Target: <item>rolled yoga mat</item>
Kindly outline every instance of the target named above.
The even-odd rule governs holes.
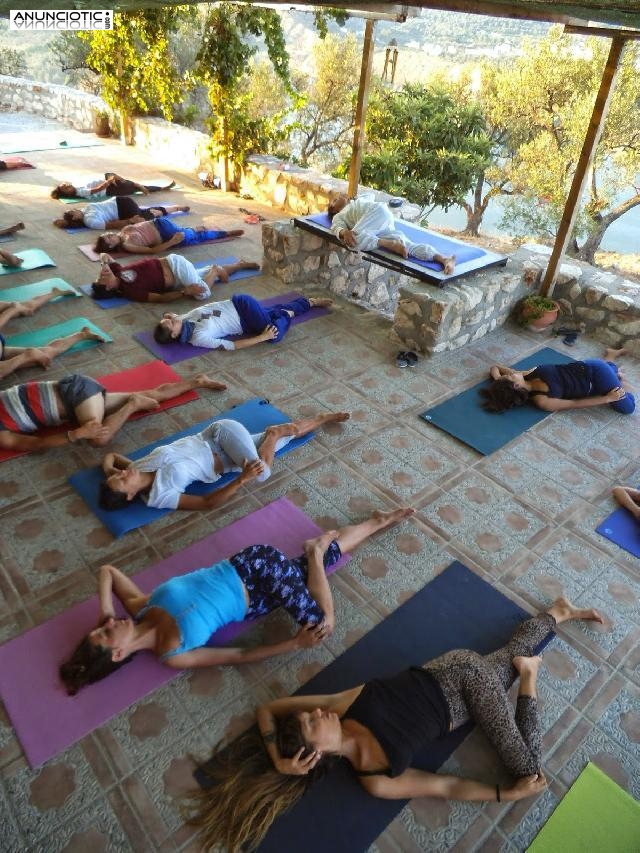
[[[0,275],[4,275],[46,267],[56,267],[55,262],[42,249],[28,249],[12,253],[23,259],[23,263],[19,266],[8,266],[0,265]]]
[[[640,520],[636,519],[625,507],[619,507],[600,524],[596,529],[599,534],[640,559]]]
[[[154,388],[163,383],[178,381],[183,378],[171,368],[158,359],[139,366],[115,373],[97,377],[97,381],[104,385],[105,389],[109,392],[118,393],[141,391]],[[147,411],[141,411],[131,416],[130,420],[138,419],[198,399],[198,392],[190,391],[162,403],[157,408]],[[25,455],[25,451],[16,452],[0,449],[0,462],[19,456]],[[61,427],[43,430],[37,434],[48,435],[63,432],[68,429],[68,425],[64,423]]]
[[[527,853],[602,853],[637,853],[640,849],[640,804],[594,764],[589,762],[560,802],[529,848]]]
[[[205,355],[215,351],[208,348],[179,343],[165,344],[158,344],[153,337],[153,332],[144,331],[135,333],[133,337],[153,355],[163,360],[168,364],[175,364],[201,355]],[[292,326],[330,314],[329,308],[317,307],[304,314],[294,316],[291,322]],[[268,308],[280,304],[288,302],[303,295],[294,291],[260,300],[261,305]],[[240,336],[227,336],[229,340],[240,339],[248,336],[242,335]]]
[[[551,414],[530,404],[509,410],[501,414],[486,411],[482,407],[482,400],[479,393],[480,389],[488,387],[492,381],[486,380],[422,413],[420,418],[439,428],[483,454],[488,456]],[[526,370],[539,365],[571,363],[573,359],[551,348],[544,348],[511,366],[517,370]]]
[[[374,678],[393,674],[412,665],[419,665],[454,648],[471,648],[484,655],[506,644],[517,626],[529,615],[465,566],[456,561],[300,689],[299,694],[323,694],[339,692]],[[258,850],[262,853],[291,853],[298,848],[293,839],[304,839],[304,853],[359,853],[367,850],[405,805],[406,801],[377,799],[370,795],[361,787],[346,761],[341,763],[337,768],[308,790],[295,807],[275,822]],[[413,758],[412,767],[435,772],[472,729],[467,725],[429,745]],[[197,769],[195,778],[202,787],[207,787],[206,773]],[[550,633],[541,648],[556,635]]]
[[[130,299],[119,296],[112,299],[93,299],[94,303],[103,309],[110,309],[127,305],[134,304]],[[238,262],[239,258],[231,256],[230,257],[216,258],[214,261],[195,264],[196,269],[201,273],[205,271],[215,263],[217,265],[226,265]],[[258,269],[256,270],[241,270],[234,273],[228,278],[230,282],[261,275],[262,271]],[[92,284],[80,285],[81,291],[92,298]]]
[[[179,672],[161,664],[151,654],[141,653],[130,663],[102,681],[84,688],[75,697],[68,697],[58,678],[58,666],[71,653],[82,637],[96,626],[99,613],[98,598],[94,596],[0,647],[0,694],[30,765],[36,767],[51,758],[176,676]],[[134,576],[135,582],[146,592],[173,576],[211,565],[257,542],[273,544],[290,557],[298,556],[306,539],[317,536],[321,532],[315,523],[285,498],[280,499],[252,513]],[[208,644],[215,646],[228,644],[252,623],[242,622],[230,624],[214,634]],[[343,557],[329,572],[344,564],[348,557]]]
[[[126,508],[112,511],[102,510],[98,503],[99,487],[104,478],[104,473],[98,465],[78,472],[69,477],[69,481],[95,514],[116,538],[132,530],[151,523],[173,511],[168,509],[159,509],[150,507],[140,500],[131,501]],[[194,434],[201,431],[212,422],[226,418],[238,420],[253,434],[263,432],[267,426],[289,422],[289,417],[265,400],[254,399],[193,425],[188,428],[127,454],[128,458],[139,459],[158,446],[165,445],[185,436]],[[238,476],[236,471],[224,475],[214,483],[193,483],[186,489],[186,494],[206,495],[225,485]],[[310,441],[314,434],[310,434],[294,439],[278,451],[276,455],[280,456]]]
[[[86,327],[103,337],[102,341],[89,339],[78,342],[67,352],[74,352],[94,347],[102,343],[113,342],[113,338],[88,319],[84,317],[75,317],[61,323],[6,338],[6,346],[27,347],[42,347],[59,338],[74,334]]]
[[[5,301],[25,301],[49,292],[55,287],[70,295],[57,297],[50,302],[56,302],[66,298],[77,297],[81,297],[81,293],[62,278],[52,278],[36,282],[18,286],[11,288],[0,290],[0,300]]]

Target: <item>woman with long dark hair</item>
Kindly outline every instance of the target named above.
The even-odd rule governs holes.
[[[515,801],[541,792],[547,784],[541,768],[542,742],[537,710],[536,683],[541,658],[533,656],[538,645],[558,624],[570,620],[604,621],[595,609],[578,609],[561,597],[547,611],[522,623],[505,646],[485,656],[469,650],[453,650],[423,665],[331,695],[280,698],[257,709],[258,732],[255,727],[215,754],[206,767],[212,784],[204,791],[196,792],[187,799],[190,823],[200,827],[206,849],[220,846],[231,851],[257,847],[276,817],[291,807],[318,776],[325,773],[335,761],[344,758],[350,763],[361,785],[372,795],[386,799],[405,799],[424,796],[473,801]],[[441,737],[471,720],[481,727],[515,781],[507,787],[411,768],[412,755],[433,740]],[[515,715],[507,692],[516,677],[520,679]]]

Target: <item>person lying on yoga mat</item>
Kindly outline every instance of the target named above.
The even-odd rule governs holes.
[[[117,251],[138,254],[157,254],[177,246],[191,246],[205,242],[241,236],[245,232],[241,229],[231,230],[208,229],[203,225],[195,227],[178,227],[170,218],[162,216],[150,221],[139,222],[125,226],[118,232],[108,232],[97,238],[94,248],[96,253]]]
[[[78,332],[54,340],[42,347],[31,347],[7,346],[4,336],[0,335],[0,380],[4,378],[16,370],[27,367],[38,366],[48,369],[54,358],[66,352],[79,342],[87,340],[96,340],[104,343],[103,336],[95,332],[88,327],[85,327]],[[16,305],[26,305],[40,301],[44,297],[37,297],[26,303],[15,303]],[[60,291],[58,295],[71,295],[66,291]],[[5,313],[12,313],[10,307]],[[47,298],[54,298],[48,293]],[[4,303],[6,305],[13,305],[14,303]],[[11,316],[19,316],[17,313]]]
[[[95,230],[118,229],[133,223],[149,220],[177,212],[189,212],[190,207],[185,205],[170,205],[142,208],[129,196],[118,196],[101,202],[91,203],[82,208],[73,208],[64,212],[62,218],[54,219],[53,224],[58,228],[80,228],[87,227]]]
[[[257,299],[247,294],[234,294],[231,299],[207,304],[182,315],[165,311],[163,318],[154,330],[154,339],[158,344],[179,343],[214,349],[237,350],[264,342],[279,343],[290,327],[293,317],[303,314],[316,307],[332,307],[332,299],[299,297],[289,302],[264,308]],[[233,341],[227,340],[227,336],[244,334],[251,337]]]
[[[395,228],[395,219],[387,204],[363,198],[350,201],[346,195],[340,193],[328,204],[328,214],[332,223],[331,230],[348,248],[360,251],[370,251],[376,249],[382,249],[406,258],[412,256],[420,260],[433,261],[442,265],[444,274],[449,275],[454,271],[456,259],[454,255],[444,256],[427,244],[412,243],[404,234]]]
[[[636,520],[640,521],[640,490],[628,486],[620,485],[613,488],[612,493],[618,504],[630,512]]]
[[[113,566],[101,566],[98,578],[100,608],[99,625],[83,639],[68,661],[60,666],[60,676],[71,696],[81,688],[102,679],[132,659],[134,653],[147,649],[169,667],[179,669],[254,662],[297,649],[316,646],[332,633],[334,625],[334,605],[325,570],[336,563],[344,552],[351,551],[374,534],[399,524],[415,512],[410,507],[387,512],[377,511],[365,522],[330,531],[303,543],[304,554],[291,560],[275,547],[267,544],[255,544],[213,565],[170,579],[146,594],[128,577]],[[293,637],[277,643],[250,648],[240,647],[207,648],[205,644],[216,631],[233,621],[254,620],[282,606],[301,627]],[[116,619],[113,598],[114,594],[127,612],[128,618]]]
[[[8,301],[10,302],[0,301],[0,329],[13,319],[22,316],[33,316],[36,311],[49,302],[59,297],[70,297],[76,295],[74,291],[64,290],[54,286],[50,291],[22,302]]]
[[[409,799],[420,796],[469,801],[514,801],[540,793],[548,785],[542,770],[542,736],[537,712],[536,683],[541,658],[534,656],[537,645],[559,624],[568,620],[604,621],[594,609],[578,609],[560,597],[548,611],[522,623],[505,646],[485,656],[469,650],[452,650],[420,667],[414,666],[389,677],[376,679],[335,694],[296,696],[273,701],[257,709],[258,730],[254,726],[206,762],[210,788],[190,795],[191,824],[201,827],[205,849],[255,849],[276,817],[293,806],[315,780],[321,777],[342,757],[350,763],[361,785],[372,795],[386,799]],[[515,781],[507,787],[412,768],[413,754],[471,720],[480,726]],[[507,692],[517,677],[520,681],[515,714]]]
[[[175,181],[171,181],[168,185],[163,186],[149,185],[144,185],[122,177],[114,173],[105,173],[104,179],[93,180],[82,186],[77,186],[69,182],[62,182],[51,191],[51,197],[55,199],[64,198],[83,198],[98,201],[108,197],[129,195],[140,192],[146,195],[150,193],[171,190],[175,185]]]
[[[242,486],[251,481],[264,482],[270,477],[275,453],[294,438],[303,436],[327,423],[344,422],[350,418],[346,411],[322,414],[295,422],[268,427],[263,433],[251,434],[239,421],[228,419],[215,420],[200,433],[184,437],[159,447],[140,459],[134,461],[120,454],[108,453],[102,462],[106,480],[100,484],[99,505],[106,510],[122,509],[137,497],[143,498],[148,506],[162,509],[203,510],[217,508],[227,502]],[[224,473],[240,471],[238,478],[205,496],[185,495],[186,488],[193,482],[215,483]]]
[[[163,258],[148,258],[124,265],[116,262],[107,254],[102,254],[100,258],[101,268],[97,279],[92,285],[92,297],[98,299],[124,297],[133,301],[146,302],[171,302],[186,296],[203,301],[211,296],[210,287],[217,281],[226,282],[233,273],[240,270],[260,270],[259,264],[243,260],[232,264],[220,265],[214,264],[201,275],[190,261],[178,254],[170,254]]]
[[[23,263],[23,259],[5,250],[0,249],[0,265],[7,267],[20,267]]]
[[[161,403],[194,389],[225,390],[227,385],[212,380],[205,374],[201,373],[192,378],[162,384],[155,388],[137,392],[109,392],[98,382],[91,377],[79,374],[68,375],[57,381],[32,382],[14,386],[0,391],[0,448],[13,451],[37,451],[87,440],[93,445],[102,447],[109,442],[130,416],[137,412],[155,409]],[[32,434],[42,428],[59,426],[65,423],[77,424],[65,432],[45,436]],[[77,335],[87,336],[84,330]]]
[[[494,365],[490,368],[490,376],[493,382],[489,387],[480,390],[484,408],[489,411],[500,413],[530,402],[541,409],[549,412],[606,405],[623,414],[631,414],[635,408],[635,396],[623,386],[624,377],[613,360],[624,354],[627,350],[607,348],[603,359],[591,359],[555,365],[543,365],[524,371],[517,371],[510,367]]]
[[[19,222],[14,225],[5,227],[0,229],[0,236],[9,236],[14,234],[21,230],[25,230],[25,226],[23,222]]]

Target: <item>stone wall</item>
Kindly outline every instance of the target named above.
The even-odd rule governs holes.
[[[98,112],[112,113],[101,98],[66,86],[38,82],[26,79],[0,75],[0,107],[3,111],[26,112],[61,121],[80,131],[94,131],[95,117]]]

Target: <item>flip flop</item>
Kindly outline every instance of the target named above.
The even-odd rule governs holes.
[[[405,368],[409,367],[410,362],[407,358],[407,353],[403,351],[397,352],[396,361],[396,367],[401,368]]]
[[[259,224],[263,218],[255,214],[248,214],[244,216],[244,222],[248,224]]]
[[[415,366],[418,362],[418,357],[416,353],[412,351],[408,351],[404,353],[404,357],[408,363],[408,366],[411,367]]]
[[[578,334],[577,332],[572,332],[568,334],[563,338],[563,343],[567,346],[571,347],[576,345]]]

